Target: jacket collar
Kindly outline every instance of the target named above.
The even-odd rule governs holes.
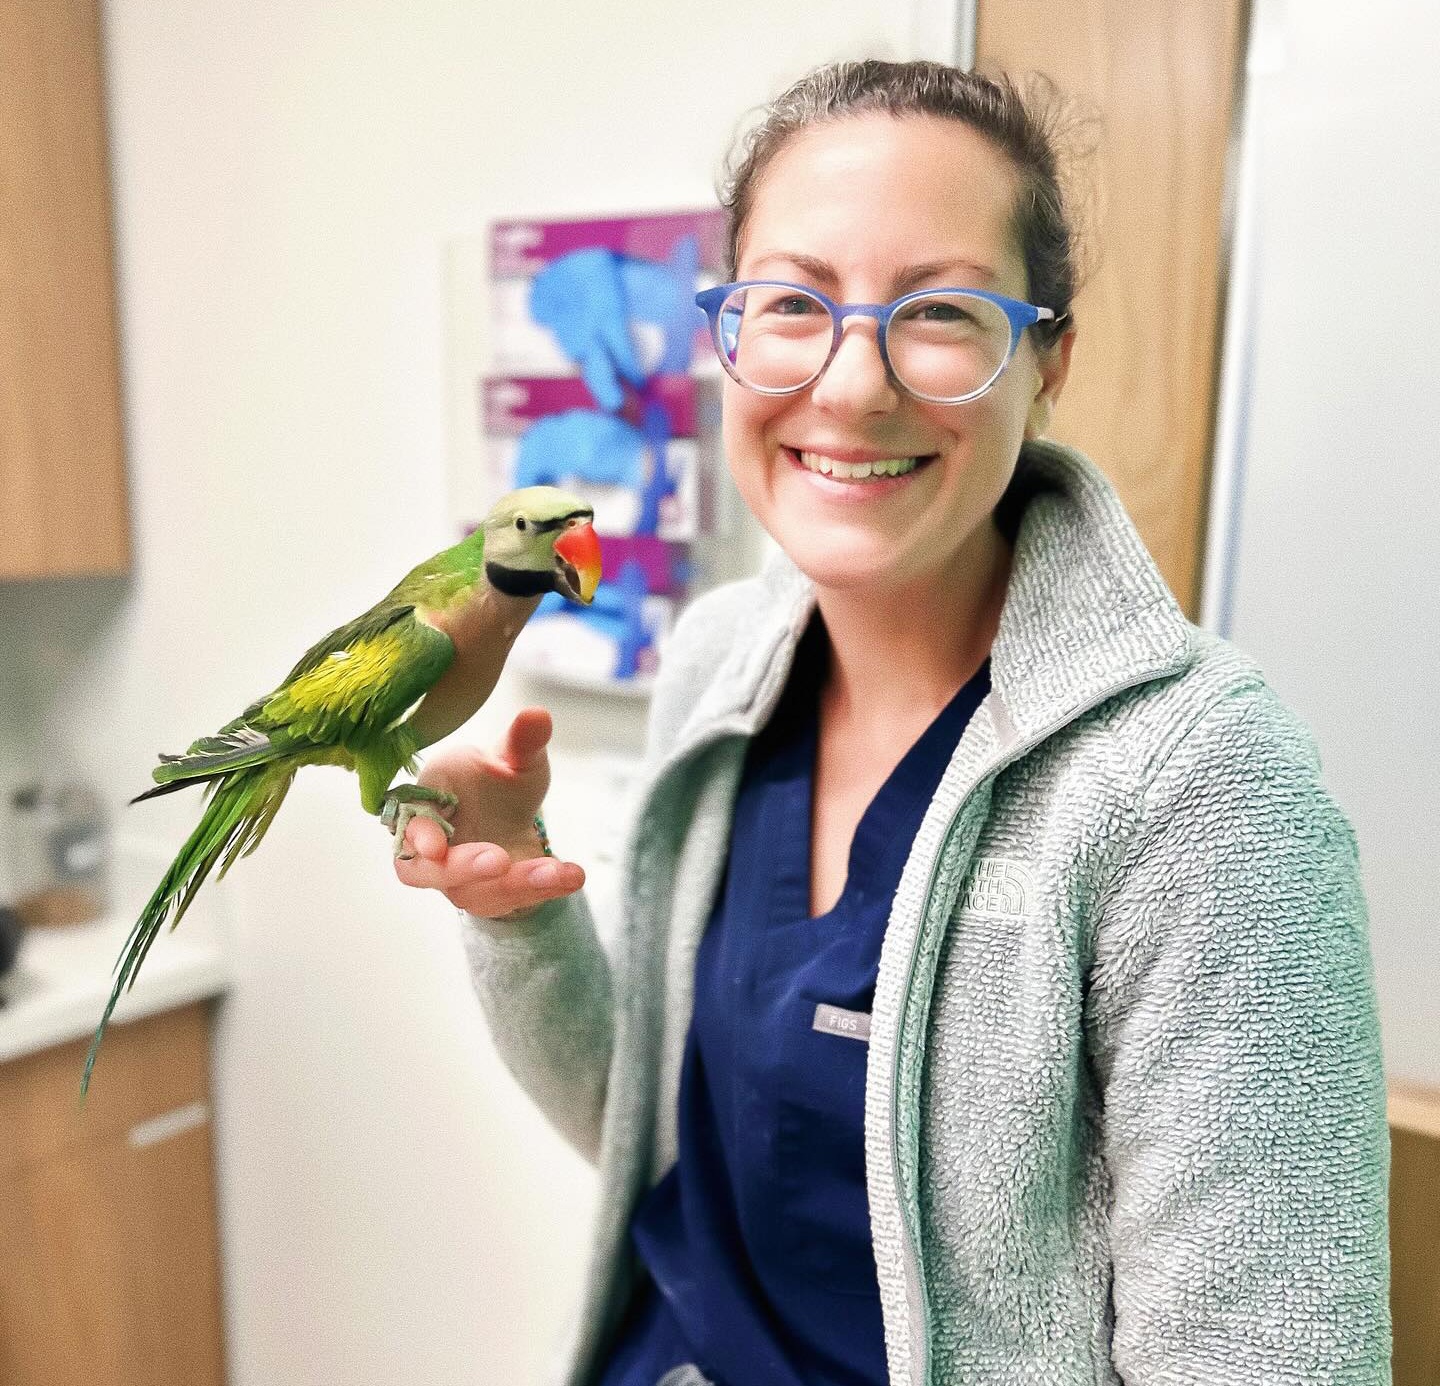
[[[1195,630],[1169,590],[1109,480],[1078,450],[1049,440],[1026,442],[996,515],[1015,546],[1009,585],[991,655],[992,708],[1002,744],[1040,739],[1117,690],[1181,671],[1193,659]],[[814,584],[778,549],[767,560],[759,579],[763,595],[751,636],[736,645],[688,722],[692,736],[713,720],[739,718],[733,729],[751,733],[767,719],[787,679],[797,642],[815,606]]]

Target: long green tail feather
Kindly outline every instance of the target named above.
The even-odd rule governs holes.
[[[267,735],[239,720],[231,728],[213,736],[200,738],[183,754],[161,754],[152,775],[159,787],[142,793],[131,800],[132,804],[186,787],[190,784],[216,780],[231,772],[253,768],[282,759],[286,752]]]
[[[131,985],[162,926],[168,918],[173,929],[179,923],[214,866],[224,856],[217,879],[222,878],[236,859],[253,851],[268,828],[288,791],[296,766],[271,766],[234,772],[207,784],[208,803],[203,815],[143,909],[116,963],[114,986],[89,1049],[80,1086],[81,1101],[86,1096],[101,1040],[120,996]]]

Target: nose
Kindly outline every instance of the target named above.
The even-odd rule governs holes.
[[[841,341],[828,366],[811,390],[812,401],[822,408],[857,414],[887,413],[895,409],[899,402],[899,393],[887,370],[879,349],[878,324],[872,320],[852,316],[842,323]]]

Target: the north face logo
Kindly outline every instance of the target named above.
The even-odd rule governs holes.
[[[1001,858],[980,858],[974,864],[958,906],[957,911],[991,917],[1016,918],[1026,915],[1035,897],[1030,870],[1022,862]]]

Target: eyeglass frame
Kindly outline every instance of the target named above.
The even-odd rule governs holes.
[[[968,287],[935,287],[913,291],[887,304],[839,303],[812,287],[779,280],[749,280],[721,285],[696,293],[695,302],[707,315],[712,343],[726,373],[740,386],[768,396],[782,396],[797,393],[814,385],[827,370],[841,344],[845,324],[855,317],[871,319],[877,323],[877,345],[889,379],[904,392],[927,403],[958,404],[974,400],[988,392],[1008,367],[1016,352],[1023,332],[1040,321],[1050,321],[1059,326],[1067,322],[1071,314],[1057,315],[1054,310],[996,293]],[[891,363],[887,342],[888,327],[893,315],[903,306],[918,299],[943,294],[972,296],[991,302],[1004,312],[1010,327],[1010,340],[1004,359],[989,380],[978,389],[957,397],[930,396],[914,389],[901,380]],[[832,322],[832,343],[824,361],[809,378],[795,386],[761,387],[741,378],[728,358],[720,336],[720,309],[735,291],[758,287],[784,288],[797,291],[817,300],[828,309]]]

